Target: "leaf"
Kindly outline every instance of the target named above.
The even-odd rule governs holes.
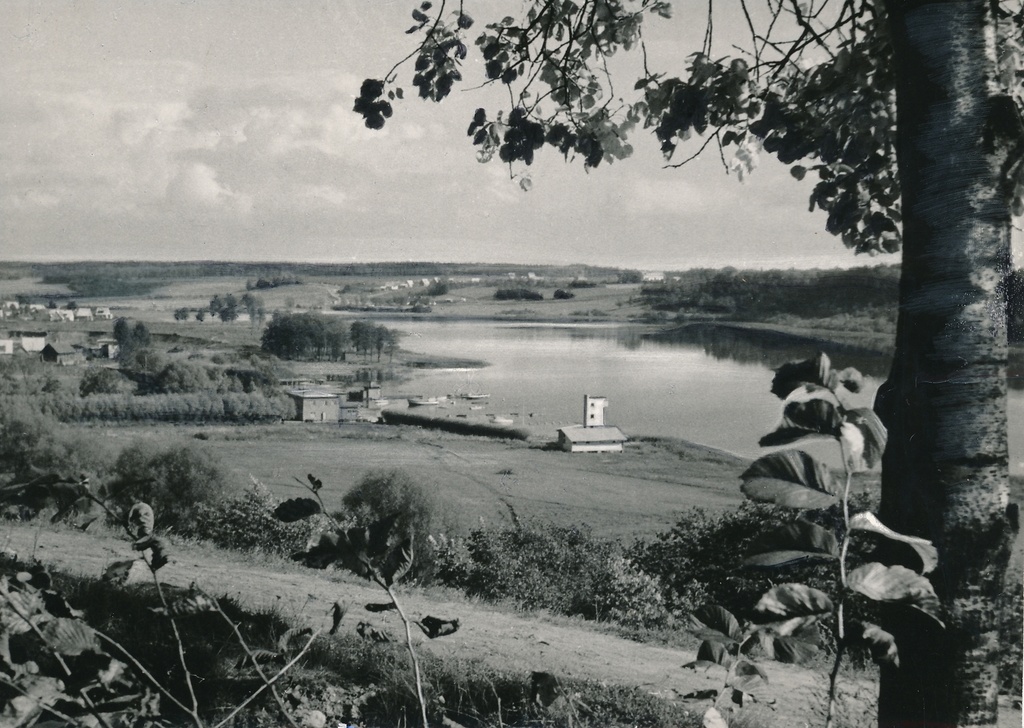
[[[797,180],[803,180],[806,175],[807,171],[805,167],[799,165],[795,165],[790,168],[790,174]]]
[[[140,551],[150,550],[151,554],[149,562],[150,568],[155,571],[170,563],[165,551],[165,546],[163,541],[151,535],[139,539],[133,543],[133,549]]]
[[[279,653],[288,653],[292,651],[296,645],[313,634],[312,628],[308,627],[294,627],[287,630],[278,638],[277,645]]]
[[[729,728],[728,724],[719,711],[712,704],[705,712],[702,721],[702,728]]]
[[[311,474],[307,474],[307,478],[311,486],[311,490],[315,493],[321,489],[323,484],[322,481]]]
[[[845,412],[845,418],[846,422],[856,427],[859,431],[863,439],[863,452],[862,456],[865,464],[868,468],[876,467],[881,461],[887,442],[887,431],[876,413],[868,408],[855,408]]]
[[[890,663],[897,667],[899,666],[899,660],[898,651],[894,636],[890,633],[871,623],[853,621],[848,626],[848,640],[853,644],[866,644],[869,648],[876,663]]]
[[[784,364],[777,369],[771,387],[771,392],[781,399],[786,399],[793,390],[805,384],[814,384],[827,387],[831,370],[831,363],[828,356],[820,351],[816,356],[810,359],[796,362],[791,362]]]
[[[133,505],[130,510],[128,516],[128,521],[129,529],[132,533],[135,539],[140,539],[152,535],[154,528],[154,524],[155,518],[153,510],[147,503],[139,502]]]
[[[2,596],[0,600],[0,634],[7,633],[13,635],[22,634],[31,630],[33,625],[37,625],[49,617],[44,610],[44,604],[38,592],[31,590],[10,590],[6,579],[0,580]]]
[[[547,672],[540,672],[534,671],[531,677],[531,702],[534,702],[544,707],[550,707],[562,693],[562,688],[556,676]]]
[[[392,547],[383,561],[379,570],[386,587],[398,581],[409,571],[413,562],[413,539],[409,537],[399,544]]]
[[[274,510],[274,516],[279,520],[286,523],[290,523],[298,521],[321,512],[321,508],[318,502],[310,498],[300,497],[286,500],[278,505]]]
[[[936,620],[939,624],[943,624],[939,617],[940,605],[931,583],[924,577],[905,567],[899,566],[886,566],[877,562],[873,562],[854,569],[848,576],[847,584],[850,589],[877,601],[906,604],[922,611]]]
[[[899,534],[886,526],[872,512],[862,512],[854,515],[850,520],[849,529],[854,530],[859,530],[871,532],[885,537],[889,539],[907,544],[918,554],[922,563],[921,573],[930,573],[938,565],[938,553],[936,547],[927,539]]]
[[[458,619],[446,620],[427,615],[416,623],[428,638],[433,639],[455,633],[459,629],[460,624]]]
[[[731,666],[732,658],[726,647],[722,642],[708,640],[703,640],[698,649],[695,661],[685,664],[684,668],[694,669],[700,667],[722,666],[727,668]]]
[[[394,602],[387,602],[385,603],[367,603],[364,608],[368,611],[374,613],[388,611],[392,611],[396,609]]]
[[[100,652],[100,646],[94,630],[87,624],[77,619],[65,618],[57,618],[47,622],[41,629],[43,636],[53,649],[62,655],[71,656],[79,655],[85,652]]]
[[[768,683],[767,675],[754,663],[744,660],[740,660],[733,666],[730,677],[725,681],[729,687],[742,692],[756,696],[763,693],[763,689]]]
[[[824,399],[817,398],[804,401],[792,401],[785,406],[783,420],[775,431],[761,438],[759,444],[766,447],[788,444],[804,438],[820,436],[838,438],[843,419],[837,407],[831,402]]]
[[[742,640],[743,634],[738,621],[730,612],[723,607],[715,605],[703,605],[690,614],[687,629],[700,639],[719,642],[736,643]]]
[[[805,664],[813,659],[819,650],[818,645],[814,642],[796,637],[786,637],[763,633],[761,637],[761,644],[769,658],[788,664]]]
[[[359,636],[374,642],[381,643],[390,642],[390,637],[385,633],[379,630],[366,622],[360,622],[357,626],[357,633]]]
[[[114,562],[105,568],[102,579],[117,585],[123,585],[127,583],[132,567],[138,560],[123,560]]]
[[[755,611],[762,616],[779,617],[786,619],[793,617],[826,614],[831,613],[834,605],[828,595],[821,591],[803,584],[792,583],[777,586],[771,589],[763,595],[755,607]]]
[[[791,564],[811,559],[828,559],[838,557],[839,551],[837,540],[831,531],[803,519],[794,522],[762,534],[751,543],[744,565],[770,567]]]
[[[825,508],[835,504],[835,488],[831,474],[827,467],[803,451],[788,450],[764,456],[755,461],[740,477],[744,481],[741,490],[751,500],[793,508]]]
[[[347,611],[347,607],[348,606],[337,600],[332,607],[332,625],[328,633],[332,635],[336,634]]]

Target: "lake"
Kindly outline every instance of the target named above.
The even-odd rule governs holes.
[[[436,413],[473,418],[498,415],[535,431],[549,429],[554,440],[556,427],[582,422],[583,394],[609,397],[606,420],[634,438],[645,435],[677,437],[751,457],[759,455],[758,438],[775,427],[781,415],[781,402],[769,392],[775,366],[814,355],[817,346],[768,333],[704,325],[662,335],[653,327],[593,324],[552,325],[487,322],[442,322],[401,320],[388,323],[406,333],[400,345],[411,352],[488,361],[489,365],[480,369],[423,370],[412,383],[384,393],[400,408],[409,394],[435,396],[486,393],[491,397],[476,402],[456,398],[453,405]],[[837,367],[855,366],[869,377],[864,393],[851,397],[850,406],[870,406],[876,389],[888,370],[889,357],[858,347],[833,345],[824,347]],[[1024,428],[1024,391],[1017,389],[1010,394],[1010,443],[1017,443]],[[1012,473],[1024,473],[1024,453],[1011,446]]]

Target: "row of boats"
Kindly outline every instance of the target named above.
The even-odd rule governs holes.
[[[447,397],[443,398],[422,396],[414,396],[407,399],[409,407],[420,407],[437,406],[450,398]],[[488,399],[491,394],[483,393],[466,393],[459,396],[460,398],[471,401],[476,401]]]

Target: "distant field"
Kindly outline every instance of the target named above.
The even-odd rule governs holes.
[[[208,439],[203,443],[222,459],[239,491],[250,487],[250,474],[283,498],[305,494],[299,482],[310,472],[325,481],[322,495],[330,508],[339,507],[344,494],[368,469],[400,468],[434,489],[461,530],[481,523],[511,523],[510,506],[520,517],[537,518],[565,525],[586,523],[599,535],[628,539],[656,533],[673,524],[677,513],[693,505],[719,511],[739,505],[738,475],[746,465],[743,459],[687,444],[638,442],[621,454],[571,454],[543,449],[544,442],[510,443],[399,427],[346,425],[342,427],[298,424],[237,428],[152,427],[109,429],[106,434],[118,440],[140,437],[166,442],[170,437],[188,439],[201,430]]]

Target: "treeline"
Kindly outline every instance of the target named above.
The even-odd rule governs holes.
[[[403,411],[385,410],[380,413],[384,422],[391,425],[408,425],[444,431],[467,436],[481,436],[494,438],[526,441],[529,437],[529,432],[524,429],[458,419],[440,418],[408,413]]]
[[[632,271],[617,268],[583,265],[562,266],[511,264],[470,264],[435,262],[390,262],[334,264],[288,263],[273,264],[248,262],[210,261],[165,262],[131,261],[120,262],[98,261],[78,261],[53,263],[19,263],[15,269],[26,277],[39,277],[46,283],[66,285],[79,296],[95,296],[112,297],[145,294],[162,285],[179,280],[196,280],[208,277],[241,277],[255,281],[298,283],[305,277],[378,277],[411,278],[459,276],[504,276],[511,273],[523,276],[532,271],[548,277],[601,279],[611,281],[619,280],[621,274],[632,275]]]
[[[294,405],[285,395],[269,396],[260,392],[219,394],[212,391],[180,394],[157,394],[142,396],[127,394],[93,394],[84,398],[68,393],[29,396],[19,395],[0,397],[0,409],[9,410],[32,407],[42,414],[64,423],[116,422],[230,423],[243,424],[289,419],[294,416]]]
[[[379,362],[383,353],[393,354],[400,339],[400,333],[385,326],[356,320],[350,324],[338,317],[312,313],[277,313],[263,332],[261,342],[262,349],[282,359],[328,361],[344,360],[349,350],[368,356],[375,352]]]
[[[843,270],[778,270],[696,269],[673,274],[672,280],[644,285],[640,292],[645,303],[655,310],[674,312],[718,315],[747,320],[764,320],[780,315],[820,318],[851,312],[895,316],[898,299],[899,267],[895,265],[880,265],[875,267]]]

